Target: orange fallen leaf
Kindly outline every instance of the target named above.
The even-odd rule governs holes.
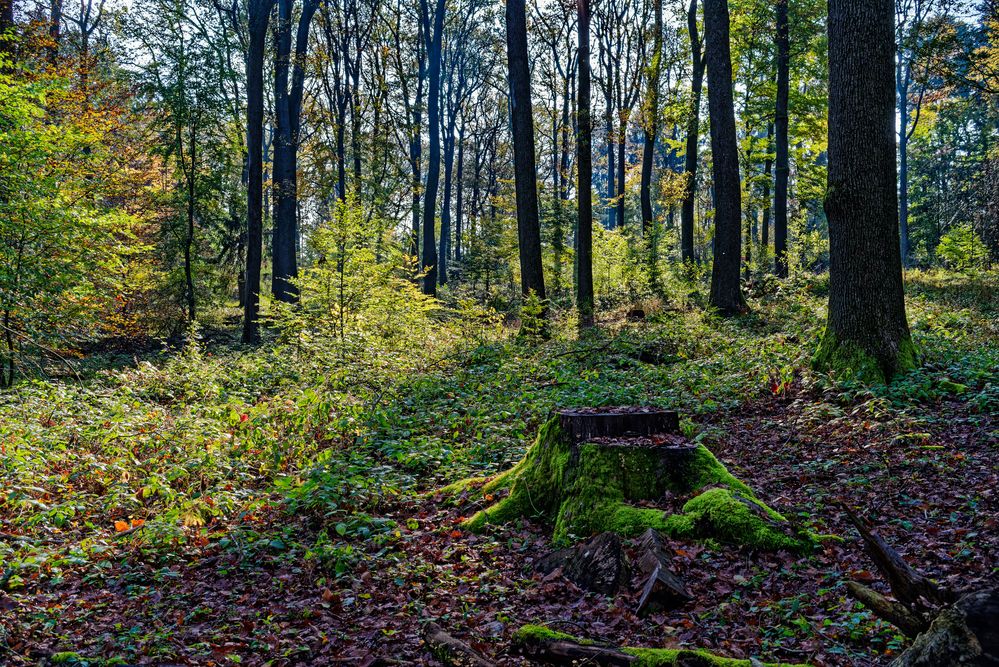
[[[450,538],[455,539],[460,538],[462,534],[460,530],[452,530],[450,534]]]
[[[116,532],[124,532],[130,528],[129,522],[120,520],[114,522],[114,525]]]
[[[131,522],[131,528],[136,528],[140,527],[144,525],[144,519],[132,519]]]

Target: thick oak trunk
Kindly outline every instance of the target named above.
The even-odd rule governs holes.
[[[916,356],[906,319],[899,242],[895,157],[894,8],[893,0],[874,0],[862,3],[845,0],[829,0],[830,93],[829,98],[828,184],[825,206],[829,224],[830,248],[830,288],[827,327],[814,361],[818,367],[873,382],[888,381],[898,373],[915,366]]]

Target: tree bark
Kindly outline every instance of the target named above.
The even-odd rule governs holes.
[[[456,178],[455,221],[454,256],[455,260],[460,263],[462,256],[462,251],[464,215],[464,153],[465,131],[465,121],[463,116],[461,122],[458,137]]]
[[[915,353],[906,319],[899,242],[895,155],[894,10],[893,0],[871,0],[863,3],[847,0],[830,0],[828,29],[830,77],[828,143],[829,166],[825,208],[829,223],[830,247],[830,289],[827,328],[814,361],[818,367],[843,371],[869,381],[889,381],[894,375],[915,365]]]
[[[729,14],[726,0],[704,0],[704,14],[710,125],[714,189],[715,221],[714,249],[710,296],[710,304],[725,316],[743,312],[746,308],[740,285],[741,239],[741,189],[733,94],[732,72],[729,37]]]
[[[425,273],[423,281],[423,293],[436,296],[437,284],[438,260],[436,242],[436,210],[441,161],[440,128],[440,100],[442,43],[445,6],[444,0],[437,0],[432,25],[429,10],[429,0],[420,0],[421,16],[427,41],[428,67],[428,122],[429,144],[428,169],[424,197],[423,228],[423,246],[422,269]]]
[[[688,32],[690,37],[692,62],[691,105],[690,115],[688,119],[685,153],[685,164],[686,184],[684,196],[681,207],[681,259],[685,262],[694,260],[694,211],[696,190],[699,132],[699,115],[705,65],[702,49],[702,43],[698,34],[697,17],[697,0],[691,0],[687,14]]]
[[[263,85],[264,53],[268,22],[274,0],[250,0],[247,7],[248,25],[248,47],[246,67],[247,123],[247,241],[244,316],[243,321],[242,342],[251,344],[259,341],[259,326],[258,321],[262,250],[262,216],[263,210],[262,195],[263,191],[262,178],[263,113],[264,97]]]
[[[577,249],[576,264],[576,304],[579,315],[580,326],[592,326],[594,315],[594,302],[592,268],[592,155],[591,151],[592,135],[590,108],[590,15],[589,0],[576,0],[578,45],[577,60],[578,75],[577,104],[577,188],[578,218],[576,238]]]
[[[438,258],[438,284],[442,286],[446,284],[448,279],[448,261],[451,250],[451,202],[453,182],[453,173],[455,146],[454,133],[454,118],[450,117],[445,126],[445,135],[443,139],[444,178],[440,222],[440,232]]]
[[[767,157],[764,164],[764,171],[765,179],[763,183],[763,193],[764,207],[762,212],[761,233],[761,242],[764,259],[769,251],[771,216],[771,184],[773,177],[773,161],[770,156],[774,132],[774,123],[769,123],[767,134]]]
[[[49,35],[51,43],[47,48],[49,64],[55,66],[57,63],[61,38],[61,29],[63,9],[63,0],[52,0],[51,5],[50,16]]]
[[[524,0],[507,0],[506,7],[507,33],[507,49],[509,73],[511,117],[513,136],[518,235],[522,293],[526,295],[532,291],[544,302],[546,296],[542,260],[536,168],[530,73],[527,39],[526,9]]]
[[[789,109],[789,41],[788,0],[777,0],[776,8],[777,82],[776,107],[775,112],[776,147],[775,217],[774,224],[775,272],[778,277],[785,278],[788,274],[787,237],[788,186],[789,176],[789,141],[788,137]]]
[[[291,53],[291,22],[294,0],[278,0],[278,23],[274,30],[276,44],[274,93],[276,126],[275,130],[273,178],[274,188],[273,222],[274,228],[273,242],[272,293],[277,300],[294,303],[298,297],[298,290],[292,282],[298,276],[297,257],[298,218],[297,195],[297,163],[302,100],[304,91],[305,67],[311,21],[318,7],[318,0],[305,0],[296,30],[294,60]],[[291,73],[291,86],[288,90],[289,69]]]
[[[662,0],[653,0],[654,8],[654,31],[652,60],[648,74],[648,90],[643,112],[645,125],[640,192],[642,215],[642,235],[647,236],[652,229],[653,219],[651,188],[658,128],[659,108],[659,91],[661,75],[662,43]]]

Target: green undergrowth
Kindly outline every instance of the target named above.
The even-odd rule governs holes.
[[[702,445],[697,445],[687,461],[666,467],[655,448],[608,447],[588,442],[573,446],[555,417],[541,427],[536,442],[517,466],[485,483],[477,493],[487,497],[506,488],[510,494],[467,519],[463,525],[473,532],[522,517],[538,517],[554,526],[553,541],[561,544],[606,530],[633,537],[652,527],[678,538],[709,538],[764,549],[807,549],[811,543],[807,536],[794,536],[785,518],[760,501],[749,487],[735,477]],[[635,507],[634,502],[657,500],[667,494],[699,493],[682,507],[682,514],[669,514],[659,509]],[[444,488],[447,494],[468,490],[474,480],[464,480]]]
[[[79,575],[103,579],[124,559],[161,565],[196,557],[207,549],[231,550],[249,568],[258,554],[322,564],[334,574],[348,574],[363,541],[392,539],[400,528],[382,517],[397,500],[468,476],[491,477],[518,464],[547,415],[559,407],[641,404],[675,407],[698,423],[751,401],[792,392],[795,386],[819,390],[834,408],[875,400],[897,413],[930,414],[941,401],[959,401],[983,416],[999,410],[999,291],[996,277],[912,273],[907,276],[908,312],[921,366],[882,387],[808,370],[825,319],[821,279],[776,284],[770,293],[753,298],[751,314],[724,320],[695,309],[649,311],[645,322],[606,321],[582,335],[562,321],[552,324],[549,340],[525,340],[497,327],[489,314],[441,312],[389,341],[347,337],[336,341],[304,334],[247,349],[214,334],[209,345],[192,338],[182,351],[168,350],[134,362],[131,357],[85,358],[81,373],[21,382],[0,397],[0,585],[16,595],[66,584]],[[647,508],[633,508],[638,515],[623,510],[614,520],[642,523]],[[492,493],[513,482],[510,475],[494,478]]]
[[[632,664],[641,667],[673,667],[679,665],[698,665],[698,667],[753,667],[757,665],[764,665],[768,667],[806,667],[805,665],[788,663],[763,663],[755,660],[727,658],[699,649],[662,649],[631,647],[622,647],[620,651],[638,658]],[[514,634],[513,639],[514,644],[526,649],[548,642],[557,641],[564,641],[592,647],[594,642],[538,625],[529,625],[521,626]]]

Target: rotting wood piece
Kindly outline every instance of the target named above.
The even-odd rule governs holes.
[[[627,570],[625,563],[620,535],[612,532],[604,532],[591,539],[571,547],[553,552],[541,558],[535,566],[536,570],[547,575],[560,568],[565,577],[583,589],[605,594],[614,594],[625,583]]]
[[[999,665],[999,587],[968,593],[950,605],[957,596],[954,592],[940,587],[916,571],[876,532],[841,501],[841,506],[862,537],[865,549],[889,584],[898,602],[891,601],[873,590],[856,582],[847,582],[847,588],[851,595],[867,606],[877,616],[891,623],[910,636],[916,635],[912,645],[892,663],[893,667],[935,667],[941,665],[974,666]]]
[[[866,606],[877,616],[896,626],[902,633],[911,638],[915,637],[929,627],[929,622],[923,615],[912,612],[904,604],[889,599],[874,590],[855,581],[847,581],[846,585],[849,593],[852,597]]]
[[[638,568],[646,577],[636,612],[640,614],[679,608],[693,599],[683,582],[670,568],[669,560],[664,549],[664,539],[655,529],[650,529],[639,539],[638,546],[642,552],[637,561]]]
[[[446,665],[454,667],[494,667],[494,663],[488,660],[469,645],[447,633],[442,627],[435,623],[431,622],[426,624],[423,630],[423,639],[433,656]]]
[[[626,667],[636,662],[638,657],[623,652],[617,648],[601,646],[590,643],[581,643],[573,638],[559,633],[552,633],[552,637],[533,637],[519,633],[514,636],[514,646],[533,663],[561,665],[597,665],[609,667]]]
[[[942,665],[969,666],[990,666],[999,665],[999,587],[967,594],[938,614],[926,631],[917,636],[912,645],[892,663],[892,667],[934,667]]]
[[[926,602],[939,605],[950,603],[956,599],[953,593],[939,587],[933,582],[914,570],[895,549],[888,545],[880,535],[873,531],[868,522],[857,515],[844,503],[839,503],[862,538],[865,550],[887,581],[895,597],[902,603],[911,608],[926,608]]]
[[[571,438],[574,443],[584,442],[594,438],[621,438],[671,433],[679,433],[679,417],[676,411],[643,406],[628,406],[626,407],[611,407],[595,409],[575,409],[563,410],[558,413],[561,427]]]

